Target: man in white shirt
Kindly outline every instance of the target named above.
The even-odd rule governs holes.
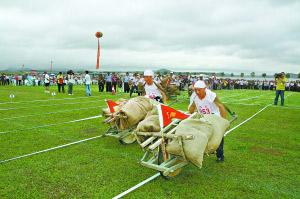
[[[145,95],[150,98],[160,102],[162,103],[166,103],[166,96],[165,92],[161,86],[162,85],[158,84],[153,80],[154,74],[152,70],[145,70],[144,73],[144,80],[145,82],[144,87],[145,91]]]
[[[192,113],[197,109],[199,113],[206,114],[213,114],[217,115],[226,119],[226,110],[224,106],[220,101],[215,93],[210,90],[206,88],[206,85],[204,81],[199,80],[195,83],[194,88],[195,92],[191,95],[190,102],[190,104],[188,108],[189,112]],[[224,142],[224,138],[223,138],[217,150],[217,161],[219,162],[223,162],[224,160],[224,154],[223,150]]]
[[[45,70],[44,75],[44,79],[45,93],[50,93],[49,87],[50,83],[50,77]]]
[[[91,87],[90,89],[91,79],[88,71],[85,71],[85,73],[86,73],[84,78],[85,80],[86,95],[87,96],[91,96]]]

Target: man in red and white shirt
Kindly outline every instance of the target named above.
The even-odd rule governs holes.
[[[145,81],[144,85],[144,89],[145,91],[144,95],[161,103],[166,103],[166,95],[164,90],[161,85],[154,81],[154,74],[152,70],[145,70],[144,73],[144,81]]]
[[[217,115],[226,119],[226,110],[225,108],[216,95],[217,94],[206,88],[206,86],[205,82],[200,80],[201,81],[197,81],[194,85],[194,91],[195,91],[191,96],[190,100],[190,104],[188,108],[189,112],[192,113],[197,109],[199,113],[206,114],[213,114]],[[217,161],[219,162],[223,162],[224,160],[224,154],[223,150],[224,142],[224,138],[223,138],[217,150]]]

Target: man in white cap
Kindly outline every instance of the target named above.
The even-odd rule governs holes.
[[[206,114],[215,114],[226,119],[226,110],[224,106],[220,101],[215,93],[210,90],[206,88],[206,85],[204,81],[199,80],[194,84],[194,88],[195,92],[191,95],[190,102],[190,104],[188,108],[189,112],[192,113],[197,109],[199,113]],[[223,150],[224,142],[224,138],[223,138],[217,150],[217,161],[219,162],[223,162],[224,160],[224,154]]]
[[[145,91],[145,95],[152,99],[154,99],[162,103],[166,103],[166,95],[164,90],[161,85],[157,83],[153,80],[154,76],[154,74],[152,70],[145,70],[144,73],[144,79],[145,83],[144,86]]]

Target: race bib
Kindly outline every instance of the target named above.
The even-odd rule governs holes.
[[[150,99],[153,99],[157,97],[155,93],[150,93],[149,96]]]
[[[211,113],[210,109],[206,106],[204,107],[200,107],[200,112],[203,114],[211,114]]]

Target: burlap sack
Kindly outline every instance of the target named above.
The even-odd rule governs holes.
[[[154,100],[141,96],[137,97],[136,97],[129,100],[123,105],[118,113],[115,113],[122,116],[126,116],[126,118],[122,117],[117,118],[115,123],[120,130],[128,129],[129,128],[136,125],[146,117],[147,113],[151,111],[156,108]]]
[[[218,116],[214,115],[205,115],[201,116],[200,114],[196,114],[193,118],[182,121],[178,126],[176,130],[175,135],[193,135],[195,139],[191,140],[183,140],[183,145],[184,153],[187,159],[201,169],[202,166],[203,156],[206,153],[211,153],[215,151],[218,147],[221,141],[226,130],[229,126],[229,121],[226,120]],[[166,147],[167,151],[171,154],[178,155],[182,156],[180,146],[178,140],[174,139]]]
[[[224,135],[224,134],[230,125],[230,122],[227,120],[223,118],[216,115],[208,114],[207,115],[203,115],[203,119],[210,123],[213,129],[213,133],[210,139],[209,140],[206,150],[206,153],[212,153],[216,151],[219,146]]]
[[[157,108],[155,108],[153,109],[147,113],[146,117],[144,118],[150,117],[148,116],[158,115],[158,111]]]
[[[159,116],[157,115],[151,115],[147,117],[142,121],[140,122],[139,123],[135,131],[140,132],[158,132],[160,131]]]
[[[210,124],[205,121],[206,120],[198,119],[186,119],[179,124],[176,130],[175,135],[193,135],[195,139],[189,140],[183,140],[183,151],[187,159],[195,165],[201,169],[202,165],[203,158],[208,141],[211,136],[213,132],[213,129]],[[181,155],[181,149],[178,140],[174,139],[167,145],[166,149],[168,153],[176,155]]]
[[[109,108],[102,108],[102,115],[105,117],[109,117],[110,112]]]

